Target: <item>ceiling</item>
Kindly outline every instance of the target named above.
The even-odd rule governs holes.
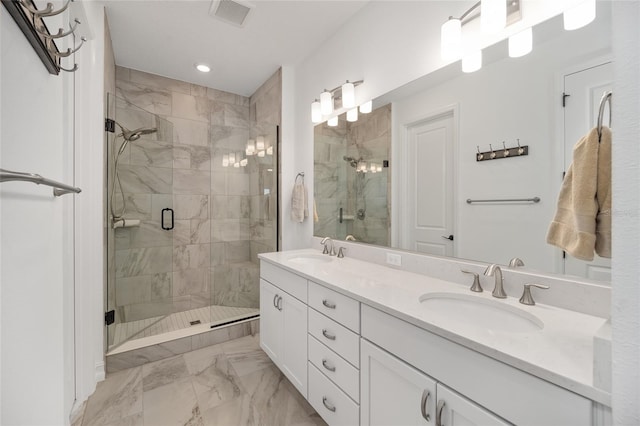
[[[212,1],[200,1],[112,0],[103,2],[106,8],[117,65],[131,68],[250,97],[281,65],[296,65],[315,50],[366,4],[368,0],[288,0],[284,1],[264,0],[252,0],[253,8],[244,26],[238,27],[208,15]],[[207,63],[213,70],[206,74],[196,71],[194,65],[199,62]]]

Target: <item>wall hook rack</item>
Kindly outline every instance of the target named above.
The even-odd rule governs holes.
[[[494,150],[491,143],[489,151],[481,152],[479,146],[477,148],[478,151],[475,155],[477,162],[510,158],[516,158],[522,156],[527,156],[529,149],[528,145],[521,146],[518,138],[517,142],[517,146],[506,148],[506,142],[502,142],[503,146],[503,149]]]

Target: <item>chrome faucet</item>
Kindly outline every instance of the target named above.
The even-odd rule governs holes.
[[[519,258],[517,257],[515,257],[510,260],[509,265],[510,268],[514,268],[518,267],[525,266],[524,262]]]
[[[336,252],[333,244],[333,240],[329,237],[326,237],[321,240],[321,244],[324,246],[323,253],[332,256],[336,255]],[[331,243],[330,247],[330,250],[327,243]]]
[[[507,296],[504,290],[503,285],[503,277],[501,269],[499,265],[495,264],[490,264],[484,272],[484,276],[495,276],[495,285],[494,289],[492,293],[493,297],[500,298],[506,298]]]

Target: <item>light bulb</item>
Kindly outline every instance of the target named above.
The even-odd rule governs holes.
[[[353,108],[347,112],[347,121],[352,122],[353,122],[357,121],[358,117],[358,110],[357,108]]]
[[[355,105],[355,88],[354,84],[347,81],[346,83],[342,85],[342,106],[345,108],[353,108]]]
[[[328,115],[332,113],[333,111],[333,98],[331,92],[324,90],[326,91],[322,92],[320,96],[321,112],[322,115]]]
[[[378,172],[382,172],[382,165],[378,164],[376,167],[376,171]]]
[[[496,33],[503,29],[506,25],[507,3],[505,0],[481,0],[481,9],[480,13],[481,19],[481,28],[484,33]]]
[[[248,163],[248,159],[245,158],[240,161],[240,166],[245,167],[246,167]]]
[[[338,124],[338,116],[337,116],[330,118],[327,122],[328,126],[332,127],[336,127]]]
[[[228,167],[229,165],[229,155],[224,153],[222,161],[222,166],[224,167]]]
[[[230,153],[229,156],[229,164],[231,165],[235,164],[236,160],[236,158],[235,153]]]
[[[372,102],[371,100],[369,101],[364,103],[359,107],[360,113],[366,114],[371,112],[372,110]]]
[[[247,142],[246,155],[254,155],[256,150],[255,141],[251,139]]]
[[[364,161],[360,161],[358,164],[358,171],[362,172],[366,172],[367,170],[367,163]]]
[[[256,139],[256,148],[259,152],[260,151],[265,149],[265,141],[264,136],[258,136]]]
[[[376,173],[377,169],[376,165],[375,163],[371,163],[370,166],[370,170],[372,173]]]
[[[311,105],[311,117],[312,123],[319,123],[322,121],[321,106],[319,101],[315,100]]]
[[[273,155],[273,147],[271,146],[266,149],[266,154],[269,155]]]
[[[574,30],[582,27],[588,24],[594,20],[596,16],[596,0],[586,0],[568,10],[564,11],[563,15],[564,29],[567,30]]]
[[[482,53],[481,49],[471,53],[466,56],[462,58],[462,71],[466,73],[470,73],[474,72],[478,70],[482,67]]]
[[[238,162],[234,163],[233,166],[234,168],[238,168],[240,167],[240,163]]]
[[[265,151],[263,150],[259,151],[258,150],[257,156],[260,157],[265,157]]]
[[[531,52],[532,50],[532,28],[530,27],[522,31],[509,37],[508,45],[509,55],[510,57],[515,58],[523,56]]]
[[[448,62],[458,60],[462,55],[462,38],[461,21],[455,18],[451,18],[441,26],[441,55],[443,60]]]

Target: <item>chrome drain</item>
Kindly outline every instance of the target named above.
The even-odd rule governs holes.
[[[201,321],[200,320],[196,320],[194,321],[190,321],[190,324],[191,326],[201,324]]]

